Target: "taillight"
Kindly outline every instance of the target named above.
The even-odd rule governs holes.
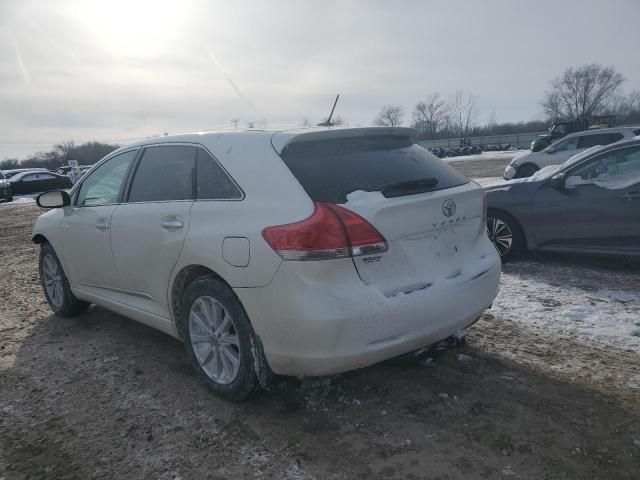
[[[262,231],[262,235],[272,248],[285,260],[320,260],[331,259],[383,252],[387,250],[387,243],[383,236],[369,223],[365,219],[353,212],[337,205],[321,203],[314,203],[314,212],[310,217],[299,222],[283,225],[268,227]]]
[[[487,214],[488,202],[486,192],[483,192],[483,202],[482,221],[482,226],[486,226],[487,220]]]

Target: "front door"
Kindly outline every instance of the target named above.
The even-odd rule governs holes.
[[[111,236],[114,260],[122,279],[123,293],[127,295],[127,303],[164,318],[170,318],[168,299],[169,279],[180,254],[189,226],[190,211],[194,200],[194,185],[196,147],[189,145],[167,145],[145,147],[135,171],[126,201],[117,207],[113,215]]]
[[[111,249],[111,226],[112,216],[120,197],[125,178],[139,150],[131,150],[113,157],[101,165],[82,182],[72,207],[65,215],[62,225],[63,231],[63,245],[64,259],[70,281],[74,287],[105,295],[105,290],[111,291],[120,287],[120,280]]]
[[[566,172],[565,184],[563,188],[555,188],[544,184],[535,195],[531,208],[534,239],[539,246],[548,246],[605,250],[640,251],[640,146],[632,146],[606,152]]]

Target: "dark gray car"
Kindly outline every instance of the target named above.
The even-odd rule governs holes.
[[[540,250],[562,252],[640,256],[640,136],[603,147],[595,147],[570,159],[562,165],[545,167],[530,178],[509,181],[486,189],[488,204],[487,228],[490,237],[504,261],[525,250]]]

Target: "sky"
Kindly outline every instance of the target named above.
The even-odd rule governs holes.
[[[436,91],[446,98],[458,88],[478,96],[477,122],[485,123],[494,110],[497,122],[526,121],[542,117],[540,101],[551,80],[568,67],[595,62],[613,66],[626,77],[625,90],[640,90],[640,65],[638,61],[640,0],[521,1],[515,0],[454,1],[342,1],[264,0],[260,1],[122,0],[0,0],[0,158],[22,158],[63,141],[104,141],[122,144],[156,134],[231,128],[233,119],[242,127],[253,121],[271,128],[301,125],[303,117],[315,123],[327,116],[337,92],[342,96],[335,112],[352,125],[369,125],[384,104],[402,105],[408,124],[414,104]]]

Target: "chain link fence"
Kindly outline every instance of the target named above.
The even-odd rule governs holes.
[[[471,146],[504,145],[508,144],[513,147],[520,148],[529,148],[531,141],[540,136],[549,132],[543,131],[541,132],[484,136],[461,138],[454,138],[420,141],[419,144],[428,149],[441,148],[452,148],[464,146]]]

